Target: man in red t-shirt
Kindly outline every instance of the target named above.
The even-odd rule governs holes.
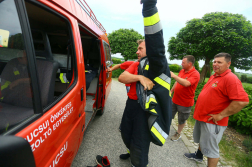
[[[121,124],[122,125],[121,130],[121,134],[124,142],[127,148],[130,149],[130,154],[121,154],[120,157],[122,159],[126,159],[131,157],[131,161],[139,161],[144,157],[148,157],[149,147],[151,139],[151,135],[149,132],[146,112],[141,107],[137,97],[136,88],[136,84],[138,81],[144,86],[144,90],[151,90],[154,85],[152,81],[142,75],[138,75],[138,68],[139,62],[135,62],[119,76],[118,81],[127,84],[131,83],[130,88],[128,93],[128,97],[122,119]],[[138,60],[146,56],[146,51],[145,40],[138,40],[138,45],[139,43],[138,49],[136,53],[138,57]],[[136,147],[136,143],[138,145],[139,151],[132,150],[132,147]],[[141,157],[139,154],[141,151]],[[147,159],[143,160],[147,162]]]
[[[120,68],[120,69],[125,70],[132,64],[135,62],[133,61],[125,61],[124,63],[120,64],[118,64],[112,67],[113,68],[108,68],[108,72],[111,72]],[[127,93],[128,93],[130,88],[130,84],[125,84]]]
[[[200,75],[199,73],[194,67],[195,58],[191,55],[188,55],[183,57],[182,63],[182,67],[183,69],[179,72],[178,76],[171,72],[171,77],[175,79],[176,81],[174,85],[171,90],[171,93],[175,92],[174,93],[172,100],[173,101],[172,108],[173,119],[177,112],[178,112],[178,128],[177,132],[173,135],[171,139],[172,141],[176,141],[180,139],[181,135],[180,134],[184,127],[187,119],[189,118],[191,110],[191,108],[194,104],[194,101],[195,91],[197,87],[198,83],[200,79]]]
[[[238,112],[249,103],[248,95],[243,88],[241,82],[236,75],[232,73],[229,67],[231,63],[231,58],[230,54],[226,53],[219,53],[214,57],[213,68],[215,74],[210,77],[208,81],[203,88],[197,100],[194,113],[194,118],[196,121],[193,132],[194,142],[199,143],[199,147],[196,153],[185,153],[184,156],[189,159],[192,159],[201,163],[203,159],[203,153],[208,159],[208,167],[216,167],[219,159],[219,149],[218,145],[222,137],[223,133],[226,128],[228,124],[228,117]]]

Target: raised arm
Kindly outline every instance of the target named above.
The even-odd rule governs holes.
[[[145,35],[146,49],[146,53],[148,57],[149,61],[149,70],[152,77],[158,76],[165,71],[168,66],[167,60],[165,54],[165,49],[163,37],[163,32],[159,16],[158,11],[156,6],[157,0],[143,0],[141,1],[143,4],[143,8],[142,12],[144,19],[144,29]]]
[[[111,72],[115,70],[119,69],[121,64],[118,64],[112,67],[113,68],[108,68],[108,71]]]

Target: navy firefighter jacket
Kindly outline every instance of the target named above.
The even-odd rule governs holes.
[[[143,8],[144,26],[145,36],[146,52],[147,56],[141,59],[138,68],[138,74],[143,75],[148,78],[152,80],[155,85],[152,90],[144,91],[143,87],[139,81],[137,84],[137,92],[138,98],[142,108],[149,113],[148,120],[148,124],[149,128],[152,138],[152,142],[157,145],[162,146],[165,142],[169,134],[172,116],[172,103],[170,89],[171,78],[170,71],[165,54],[165,49],[163,37],[163,32],[156,5],[156,0],[147,0],[149,1],[143,4]]]

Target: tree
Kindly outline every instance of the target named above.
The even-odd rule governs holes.
[[[200,19],[193,19],[187,22],[185,27],[178,32],[176,37],[172,37],[168,43],[168,51],[170,54],[170,59],[182,59],[186,55],[194,55],[197,60],[205,60],[205,64],[202,70],[200,77],[200,82],[204,81],[205,76],[210,67],[210,60],[214,58],[215,55],[221,52],[229,53],[232,57],[232,63],[231,65],[239,69],[244,69],[246,70],[251,69],[252,63],[252,37],[251,39],[252,31],[252,26],[250,22],[246,20],[244,16],[240,14],[234,14],[228,13],[216,12],[206,14]]]
[[[200,69],[199,66],[199,62],[197,61],[195,61],[194,66],[197,71],[201,70]]]
[[[137,59],[136,50],[137,52],[138,43],[137,45],[137,40],[142,39],[144,39],[144,37],[136,31],[135,31],[132,29],[121,29],[114,31],[108,35],[108,38],[110,43],[111,51],[113,54],[120,53],[124,58],[126,62],[129,59]]]

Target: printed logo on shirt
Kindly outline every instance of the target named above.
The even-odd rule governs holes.
[[[216,81],[216,82],[212,84],[212,88],[213,88],[217,87],[218,81]]]

